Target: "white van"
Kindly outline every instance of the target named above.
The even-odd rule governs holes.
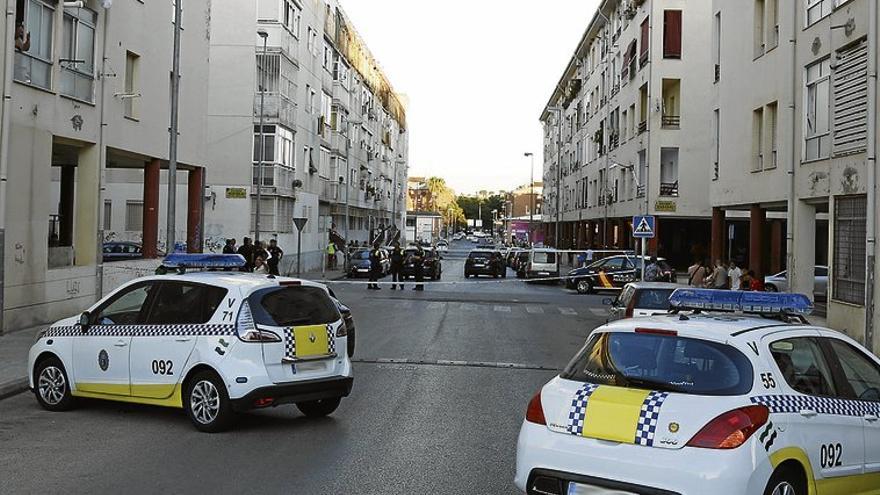
[[[551,249],[533,249],[529,252],[527,262],[519,264],[517,276],[520,278],[532,279],[535,278],[555,278],[559,277],[559,257],[555,250]]]

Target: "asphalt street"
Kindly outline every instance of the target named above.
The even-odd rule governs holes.
[[[427,283],[425,292],[391,290],[369,291],[361,284],[334,283],[334,291],[353,310],[357,328],[354,390],[331,417],[308,421],[295,407],[285,406],[244,414],[233,431],[212,435],[195,432],[182,411],[106,402],[85,402],[69,413],[49,413],[39,408],[31,394],[25,393],[0,402],[0,493],[191,493],[408,494],[414,493],[499,494],[517,493],[513,485],[516,438],[529,398],[581,347],[588,332],[606,320],[601,296],[580,296],[557,286],[528,285],[514,279],[463,279],[463,263],[470,243],[456,243],[443,261],[443,284]]]

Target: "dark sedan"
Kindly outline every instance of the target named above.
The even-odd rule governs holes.
[[[425,280],[440,280],[442,276],[442,267],[439,254],[434,248],[423,248],[424,256],[422,263],[422,273]],[[413,260],[418,251],[414,246],[406,249],[404,255],[405,262],[400,274],[404,279],[411,278],[415,278],[415,264]]]
[[[492,276],[496,278],[501,277],[506,277],[506,267],[502,256],[500,252],[491,250],[475,250],[470,252],[468,257],[465,262],[464,275],[466,279],[472,276],[476,277],[480,275]]]
[[[349,270],[347,274],[349,278],[360,278],[369,277],[371,268],[370,255],[370,249],[360,249],[352,253],[351,257]],[[390,262],[384,251],[382,251],[383,255],[381,276],[385,276],[389,272],[390,268]]]
[[[127,260],[140,259],[143,257],[142,248],[140,244],[132,242],[108,242],[103,245],[103,261],[106,262]]]

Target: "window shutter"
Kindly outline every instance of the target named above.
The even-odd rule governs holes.
[[[679,10],[666,10],[664,13],[664,58],[681,58],[682,19],[682,12]]]
[[[648,57],[649,43],[649,19],[647,18],[641,23],[641,46],[640,57],[644,63]]]
[[[856,44],[837,53],[837,66],[833,76],[833,147],[836,154],[865,151],[867,142],[867,42],[863,40]]]

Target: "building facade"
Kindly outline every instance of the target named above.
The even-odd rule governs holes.
[[[714,171],[710,189],[713,212],[713,253],[718,257],[735,257],[760,274],[787,269],[791,290],[812,295],[818,265],[828,266],[828,292],[817,297],[827,297],[828,325],[865,342],[867,328],[880,324],[877,318],[866,315],[871,285],[867,277],[869,224],[876,225],[876,210],[868,207],[870,176],[869,146],[877,142],[876,127],[870,132],[869,118],[876,121],[876,94],[869,94],[869,66],[876,66],[877,32],[870,32],[871,0],[813,0],[802,2],[784,2],[777,0],[752,0],[734,5],[724,0],[714,0],[711,20],[713,69],[707,75],[715,81],[712,106],[713,156]],[[874,331],[873,346],[878,349],[878,340]]]
[[[711,67],[708,46],[711,35],[711,4],[696,0],[602,0],[540,118],[544,126],[543,221],[547,242],[560,248],[608,247],[622,249],[633,248],[631,216],[649,214],[658,216],[657,236],[651,243],[651,251],[666,257],[676,266],[687,266],[694,257],[705,257],[709,249],[710,205],[708,193],[711,134],[704,117],[711,100],[712,80],[703,76],[706,67]]]
[[[212,5],[210,52],[213,71],[209,86],[210,113],[207,122],[212,173],[208,178],[210,200],[206,212],[205,238],[209,249],[219,250],[226,238],[255,237],[257,210],[257,188],[260,180],[259,228],[262,240],[276,239],[288,255],[282,262],[282,273],[294,265],[298,233],[292,218],[307,218],[302,234],[303,269],[318,268],[332,228],[344,239],[363,241],[391,235],[402,227],[406,211],[405,192],[408,162],[405,110],[402,101],[336,1],[299,0],[213,0]]]
[[[160,185],[166,178],[169,156],[170,89],[175,16],[172,2],[144,2],[136,0],[86,0],[80,3],[51,0],[6,0],[7,11],[15,14],[16,33],[4,32],[4,99],[0,156],[3,266],[3,327],[15,330],[48,322],[80,311],[123,280],[137,276],[137,271],[122,272],[102,263],[102,240],[126,236],[140,240],[149,257],[164,249],[164,231],[160,227]],[[207,161],[205,118],[207,107],[209,1],[205,0],[186,1],[186,25],[182,35],[179,147],[178,152],[180,193],[177,237],[193,249],[201,246],[202,187]],[[124,195],[117,195],[116,180],[132,184]]]
[[[520,186],[507,194],[507,199],[505,216],[510,217],[527,217],[534,215],[538,220],[541,216],[543,183],[539,181],[535,181],[532,185],[527,184]]]

